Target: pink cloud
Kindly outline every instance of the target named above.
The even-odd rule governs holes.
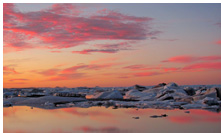
[[[15,70],[15,69],[8,66],[3,66],[3,70],[4,74],[20,74],[16,71]]]
[[[85,65],[87,64],[82,64],[70,67],[63,69],[54,69],[56,68],[49,69],[42,71],[33,71],[39,74],[41,74],[45,76],[53,76],[48,78],[48,80],[54,81],[63,80],[80,79],[87,77],[87,73],[81,71],[89,70],[93,70],[95,71],[109,68],[113,66],[122,65],[122,63],[104,63],[102,64],[91,64]]]
[[[183,56],[178,56],[172,57],[166,60],[161,61],[163,62],[167,62],[182,63],[189,63],[197,61],[210,61],[221,60],[221,56],[220,55],[210,56],[205,56],[197,57],[185,55]]]
[[[172,57],[167,60],[161,61],[164,62],[170,62],[183,63],[187,63],[192,62],[198,60],[194,57],[190,56],[174,56],[176,57]]]
[[[75,72],[80,69],[89,70],[98,70],[102,69],[107,68],[118,65],[121,65],[121,63],[105,63],[103,64],[92,64],[86,65],[82,64],[84,65],[73,66],[65,69],[61,71],[61,73],[66,74],[67,73],[71,73]]]
[[[141,70],[149,70],[158,69],[162,69],[162,66],[161,65],[155,66],[150,66],[142,64],[139,64],[135,65],[130,65],[122,68],[125,69],[129,69],[134,71]]]
[[[118,76],[118,78],[126,78],[132,76],[138,77],[153,76],[158,75],[171,73],[184,72],[196,72],[209,70],[214,69],[221,69],[221,62],[212,62],[214,60],[219,60],[221,59],[220,56],[205,56],[201,57],[198,57],[198,60],[210,61],[210,62],[194,63],[196,64],[187,65],[183,67],[168,67],[159,65],[157,66],[153,66],[151,67],[147,65],[141,64],[134,65],[130,65],[122,68],[124,69],[128,69],[134,71],[141,71],[136,73],[131,72],[126,74],[125,76],[121,77],[123,76]],[[157,70],[155,71],[149,71],[148,73],[148,70]]]
[[[49,51],[52,53],[61,53],[61,51]]]
[[[37,73],[44,75],[45,76],[50,76],[55,75],[60,71],[57,69],[47,69],[49,70],[42,71]]]
[[[72,53],[85,54],[98,53],[115,53],[119,51],[118,49],[84,49],[86,50],[78,51],[72,51]]]
[[[171,72],[180,71],[180,68],[170,67],[172,68],[164,68],[163,70],[166,72]]]
[[[79,51],[72,51],[72,53],[84,54],[99,53],[114,53],[118,52],[122,50],[134,50],[130,48],[133,47],[128,43],[132,43],[134,44],[137,42],[135,41],[130,41],[126,42],[123,42],[111,44],[99,44],[93,45],[98,48],[94,49],[86,49]]]
[[[183,68],[183,70],[187,70],[198,69],[221,69],[221,62],[206,62],[202,63],[198,63],[190,65],[187,66]]]
[[[161,32],[153,30],[150,24],[150,22],[154,19],[146,17],[139,17],[127,15],[123,14],[119,12],[106,10],[98,12],[94,15],[86,16],[82,13],[81,8],[73,5],[74,4],[54,4],[49,8],[45,10],[29,12],[22,12],[17,9],[13,4],[8,4],[4,3],[3,8],[4,12],[3,16],[4,18],[3,22],[4,36],[4,51],[8,52],[15,51],[19,51],[34,48],[46,48],[50,49],[59,48],[68,48],[84,44],[89,41],[109,39],[107,40],[144,40],[150,37],[155,36]],[[86,53],[95,52],[111,53],[118,52],[115,50],[107,49],[103,50],[97,49],[90,50],[86,50]],[[116,47],[114,46],[107,46],[110,47]],[[32,43],[35,42],[36,44]]]
[[[219,40],[215,43],[218,45],[221,45],[221,40]]]
[[[78,69],[88,68],[87,67],[89,66],[85,65],[80,65],[78,66],[73,66],[65,69],[60,72],[63,74],[75,73]]]
[[[93,45],[96,47],[101,50],[112,51],[114,51],[109,53],[115,53],[121,50],[133,50],[131,45],[129,44],[135,44],[138,42],[136,41],[127,41],[123,42],[116,43],[106,44],[99,44]]]
[[[201,56],[203,57],[198,57],[198,60],[209,61],[221,60],[221,56]]]
[[[139,64],[137,65],[130,65],[122,68],[126,69],[137,70],[138,70],[142,69],[143,71],[143,68],[147,67],[144,65]]]
[[[141,72],[137,73],[133,73],[134,76],[139,77],[152,76],[159,75],[161,73],[155,72]]]

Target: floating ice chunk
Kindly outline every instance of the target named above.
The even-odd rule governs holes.
[[[123,99],[123,97],[121,93],[117,90],[113,90],[115,91],[104,92],[98,93],[98,94],[91,97],[91,99]]]
[[[141,91],[148,89],[149,88],[143,87],[145,86],[136,85],[135,84],[134,89]]]
[[[209,97],[204,98],[202,101],[204,101],[202,102],[210,106],[214,105],[218,105],[220,104],[216,101],[218,100],[214,100],[216,99]]]
[[[57,92],[53,94],[54,96],[67,97],[85,97],[86,94],[80,94],[78,91],[78,93],[70,91],[59,91],[61,92]]]
[[[164,87],[166,84],[167,83],[161,83],[153,87],[154,88]]]
[[[215,88],[211,88],[207,89],[205,93],[204,92],[205,97],[210,97],[216,99],[217,99],[217,92]]]
[[[194,89],[191,87],[185,87],[184,90],[188,95],[192,96],[196,94]]]
[[[55,106],[54,103],[48,102],[48,101],[43,104],[46,106]]]
[[[218,100],[217,93],[216,89],[214,88],[208,88],[210,89],[206,89],[204,92],[198,93],[197,94],[199,95],[194,95],[193,97],[194,101],[198,101],[203,99],[207,97],[213,98],[217,100]]]
[[[140,98],[141,97],[143,97],[147,95],[147,93],[143,93],[135,89],[133,89],[127,92],[126,93],[124,97],[126,99],[131,99],[136,100]]]
[[[171,82],[166,85],[164,86],[169,87],[178,87],[178,85],[176,83],[172,82]]]
[[[207,106],[208,105],[198,103],[194,103],[192,104],[188,104],[180,106],[185,109],[199,109]]]
[[[165,100],[169,100],[174,99],[173,94],[166,94],[164,95],[157,99],[157,100],[161,101]]]

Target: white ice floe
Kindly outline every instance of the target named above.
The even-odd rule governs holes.
[[[9,89],[4,89],[4,107],[13,106],[18,106],[23,105],[43,108],[50,109],[55,108],[76,107],[80,107],[85,108],[95,106],[103,106],[108,107],[112,106],[114,109],[119,108],[137,108],[176,109],[174,108],[183,109],[204,109],[221,110],[221,85],[203,85],[179,86],[175,83],[172,82],[167,84],[165,83],[161,83],[155,86],[143,86],[137,85],[129,87],[107,87],[103,88],[101,87],[89,88],[85,87],[69,88],[62,88],[58,87],[54,88],[39,88]]]
[[[123,97],[121,93],[117,90],[113,90],[115,91],[101,92],[91,97],[91,99],[123,99]]]

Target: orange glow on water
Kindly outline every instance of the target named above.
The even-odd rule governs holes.
[[[172,131],[181,130],[185,132],[194,131],[208,132],[211,129],[208,127],[209,123],[213,123],[213,130],[217,131],[221,130],[220,126],[221,120],[221,114],[219,113],[211,112],[203,110],[190,110],[189,109],[190,113],[186,114],[183,110],[141,109],[138,110],[134,109],[114,109],[101,107],[81,108],[68,108],[48,110],[33,108],[22,106],[13,106],[15,107],[4,108],[4,132],[58,132],[56,131],[65,132],[84,132],[88,131],[101,132],[107,132],[111,130],[118,132],[132,132],[137,131],[141,132],[152,131],[159,131],[157,132],[165,131],[166,126],[168,131]],[[150,116],[155,115],[159,115],[161,114],[166,114],[169,116],[165,118],[150,118]],[[132,118],[136,116],[140,117],[137,120]]]

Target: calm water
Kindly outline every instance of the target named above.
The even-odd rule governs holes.
[[[190,113],[184,113],[184,110],[168,110],[146,109],[115,109],[102,107],[80,108],[67,108],[51,110],[47,110],[36,108],[31,109],[30,107],[22,106],[13,106],[15,107],[4,108],[4,124],[3,122],[4,133],[27,133],[45,133],[43,132],[49,133],[90,132],[112,132],[116,133],[120,132],[135,132],[135,133],[139,132],[143,133],[152,132],[173,132],[186,133],[191,132],[220,133],[221,131],[221,113],[216,113],[203,110],[190,110],[189,109]],[[151,115],[160,115],[163,114],[167,114],[169,117],[161,118],[150,118]],[[139,117],[139,119],[134,119],[131,117]]]

